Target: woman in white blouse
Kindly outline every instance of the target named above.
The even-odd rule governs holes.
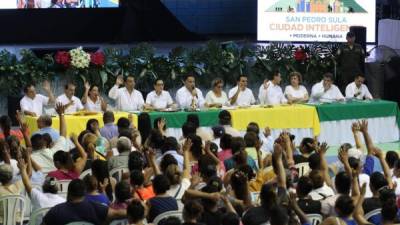
[[[208,107],[219,107],[219,108],[223,106],[229,105],[229,103],[227,95],[223,90],[224,84],[223,80],[219,78],[217,78],[212,81],[212,90],[209,91],[206,96],[205,101],[205,106]]]
[[[99,88],[95,85],[91,85],[87,82],[85,82],[85,91],[81,101],[87,111],[100,112],[105,112],[107,109],[107,104],[103,98],[99,95]]]
[[[302,85],[300,85],[302,78],[300,73],[298,72],[291,72],[289,76],[290,81],[290,85],[286,86],[285,91],[284,93],[289,102],[294,103],[300,103],[307,102],[309,98],[309,96],[306,88]]]

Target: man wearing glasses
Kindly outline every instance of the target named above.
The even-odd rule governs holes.
[[[146,98],[145,109],[154,110],[164,110],[168,108],[172,108],[176,107],[169,92],[164,90],[164,84],[163,80],[159,79],[156,79],[154,83],[154,90],[149,93]]]

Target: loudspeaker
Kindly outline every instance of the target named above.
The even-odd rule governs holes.
[[[366,46],[367,32],[367,28],[362,26],[351,26],[350,29],[350,31],[354,33],[356,38],[355,42],[361,45],[364,50],[365,54],[366,52]]]

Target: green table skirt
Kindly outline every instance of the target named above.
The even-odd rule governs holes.
[[[400,117],[398,104],[395,102],[383,100],[375,100],[371,101],[367,101],[359,102],[355,101],[351,102],[340,102],[324,104],[315,105],[319,116],[320,122],[329,121],[333,121],[353,119],[373,118],[395,116],[397,120],[398,125],[400,125]]]
[[[170,128],[181,128],[182,126],[186,121],[188,115],[191,114],[197,114],[199,118],[200,122],[200,126],[209,127],[210,127],[214,126],[218,124],[218,115],[221,110],[215,109],[211,109],[209,110],[194,112],[188,112],[184,111],[172,112],[151,112],[149,113],[151,121],[152,125],[153,124],[155,119],[159,117],[163,117],[166,119],[167,127]]]

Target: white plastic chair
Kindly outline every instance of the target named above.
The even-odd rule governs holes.
[[[40,225],[42,222],[43,217],[45,216],[47,212],[52,208],[50,207],[46,207],[48,208],[44,208],[38,209],[33,212],[32,213],[28,225]]]
[[[93,223],[82,221],[78,221],[76,222],[72,222],[65,225],[95,225]]]
[[[72,181],[70,180],[57,180],[56,182],[58,189],[58,195],[59,195],[66,198],[67,196],[68,189],[69,183]]]
[[[321,224],[323,219],[322,215],[318,214],[308,214],[306,215],[309,220],[311,225],[317,225]]]
[[[159,215],[153,220],[153,224],[155,225],[159,225],[157,224],[163,219],[170,217],[176,217],[182,221],[183,221],[182,215],[182,211],[169,211],[164,213],[163,213]]]
[[[118,182],[122,180],[122,175],[125,173],[129,172],[129,168],[127,167],[117,167],[119,168],[115,168],[110,171],[110,176],[116,179],[117,183]]]
[[[80,174],[79,178],[82,180],[88,175],[92,175],[92,170],[90,169],[88,169],[84,171]]]
[[[127,219],[123,219],[121,220],[114,220],[109,224],[112,225],[129,225],[129,223]]]
[[[367,221],[370,221],[368,220],[372,218],[370,217],[374,217],[373,216],[381,214],[381,210],[383,209],[379,208],[374,210],[373,210],[369,212],[364,216]]]
[[[3,221],[2,225],[14,225],[18,224],[21,225],[23,224],[25,207],[25,200],[24,196],[18,195],[8,195],[10,196],[5,196],[0,198],[0,205],[2,206],[3,214]]]
[[[299,173],[299,177],[301,177],[307,174],[309,174],[307,173],[311,170],[310,169],[308,162],[303,163],[295,164],[295,168],[298,169]]]

